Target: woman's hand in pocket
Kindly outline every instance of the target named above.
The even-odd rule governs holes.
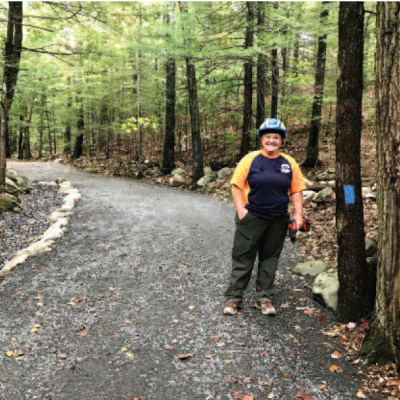
[[[245,208],[244,208],[240,210],[239,209],[238,214],[239,220],[241,220],[245,217],[248,212],[249,211]]]

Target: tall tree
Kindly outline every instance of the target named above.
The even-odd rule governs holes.
[[[195,64],[191,56],[185,56],[186,66],[187,82],[190,117],[190,121],[192,137],[192,159],[193,163],[192,170],[192,183],[197,182],[200,178],[204,176],[203,153],[200,124],[199,106],[198,101]],[[179,4],[181,13],[188,13],[181,1]],[[187,50],[189,53],[188,41],[186,41],[187,46]]]
[[[9,152],[8,123],[8,113],[12,104],[19,72],[19,66],[21,55],[21,51],[23,32],[22,20],[23,18],[23,2],[19,1],[11,2],[10,0],[9,4],[7,30],[7,33],[4,52],[5,58],[2,89],[6,96],[2,96],[1,124],[0,141],[0,193],[5,183],[6,159],[7,155],[10,156]]]
[[[338,303],[338,313],[341,320],[346,322],[360,320],[361,317],[367,317],[373,303],[369,298],[368,276],[366,270],[364,234],[363,203],[361,186],[361,164],[360,159],[362,120],[363,64],[363,49],[364,9],[363,2],[341,2],[339,12],[339,44],[338,61],[340,73],[337,83],[336,134],[336,223],[338,243],[338,272],[339,280]]]
[[[175,155],[174,151],[175,147],[175,111],[176,89],[176,67],[174,55],[169,54],[166,64],[166,91],[165,122],[165,131],[164,135],[163,148],[161,172],[164,174],[169,174],[175,167]],[[171,16],[169,10],[167,10],[166,17],[167,28],[171,21]],[[167,35],[167,40],[171,36]]]
[[[400,249],[400,185],[399,176],[400,154],[398,150],[400,146],[400,116],[398,112],[400,105],[400,100],[397,89],[400,82],[400,56],[398,38],[400,34],[400,4],[396,2],[377,2],[377,45],[375,54],[376,60],[376,75],[375,88],[376,110],[377,162],[378,192],[377,196],[378,212],[378,239],[377,293],[374,313],[369,333],[363,346],[362,353],[366,354],[370,363],[400,360]]]
[[[272,74],[271,81],[272,90],[271,97],[271,118],[277,118],[278,114],[279,90],[279,75],[278,52],[278,48],[276,43],[274,43],[274,47],[271,52],[271,76]],[[277,10],[279,6],[279,2],[273,2],[273,9]]]
[[[265,54],[259,51],[257,59],[257,105],[256,126],[257,130],[264,121],[265,117],[265,102],[266,72],[266,66],[267,60]],[[265,2],[257,2],[257,23],[258,31],[257,35],[259,48],[265,33]],[[257,135],[256,144],[257,149],[259,145],[259,138]]]
[[[253,58],[251,54],[246,54],[245,58],[244,67],[244,102],[243,115],[242,136],[240,152],[240,158],[244,157],[248,152],[250,148],[250,135],[252,115],[252,106],[253,84],[252,80],[253,78]],[[247,22],[245,38],[244,49],[248,51],[253,46],[254,32],[254,10],[255,2],[246,1],[247,13]]]
[[[308,168],[313,168],[317,166],[319,162],[319,134],[321,118],[325,76],[326,54],[326,43],[327,35],[325,33],[319,36],[318,41],[317,59],[316,61],[314,99],[313,98],[311,123],[308,142],[306,159],[301,166]],[[329,11],[325,6],[330,2],[322,2],[322,10],[320,17],[321,26],[324,26],[324,21],[328,18]]]

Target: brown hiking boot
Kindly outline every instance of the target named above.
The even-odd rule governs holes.
[[[229,315],[236,315],[237,313],[237,306],[236,304],[231,302],[227,302],[224,307],[223,312],[224,314]]]
[[[267,301],[260,304],[259,302],[256,302],[256,307],[259,309],[261,309],[263,314],[266,315],[275,315],[276,313],[275,307],[273,306],[271,302]]]

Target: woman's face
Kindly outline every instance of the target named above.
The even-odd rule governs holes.
[[[268,134],[264,134],[261,138],[261,143],[263,147],[263,148],[266,152],[273,153],[278,152],[280,147],[282,143],[282,139],[280,135],[279,134],[271,133],[273,134],[269,133]]]

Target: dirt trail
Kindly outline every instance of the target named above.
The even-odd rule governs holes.
[[[294,399],[299,391],[311,393],[314,399],[353,399],[362,386],[357,367],[342,359],[332,360],[329,355],[338,347],[320,332],[324,324],[318,324],[317,317],[324,314],[330,323],[334,318],[311,300],[308,282],[290,274],[295,259],[288,242],[281,259],[275,300],[278,313],[275,318],[267,318],[249,306],[255,283],[250,284],[244,310],[236,318],[222,315],[222,293],[228,280],[234,226],[232,206],[210,197],[123,179],[91,175],[54,163],[11,163],[9,167],[40,181],[66,177],[82,192],[82,199],[71,218],[66,235],[56,243],[52,251],[31,258],[0,283],[0,341],[2,351],[0,355],[0,398],[11,399],[133,399],[135,395],[140,399],[233,399],[232,393],[241,391],[255,399],[267,399],[272,392],[276,399]],[[5,355],[11,349],[24,350],[20,361]],[[315,308],[311,317],[295,307]],[[342,372],[332,373],[328,368],[333,364],[340,366]],[[181,354],[192,354],[186,361],[177,359]],[[29,333],[36,324],[40,324],[36,333]],[[322,390],[324,384],[329,392]]]

